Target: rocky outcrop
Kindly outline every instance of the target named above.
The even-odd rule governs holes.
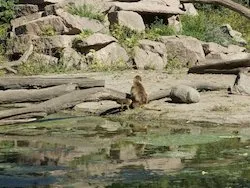
[[[186,36],[164,36],[159,40],[165,44],[167,49],[168,55],[171,58],[176,58],[184,65],[194,65],[196,62],[205,60],[205,55],[202,46],[201,42],[197,39],[192,37]]]
[[[229,36],[233,38],[233,40],[234,40],[240,44],[246,45],[247,44],[246,39],[245,41],[242,37],[242,34],[240,32],[233,30],[231,26],[228,24],[224,24],[226,25],[221,26],[221,30],[225,33],[229,35]]]
[[[75,39],[73,47],[78,51],[82,53],[86,53],[91,49],[98,50],[104,47],[113,42],[117,42],[117,40],[113,37],[109,35],[98,33],[96,33],[86,38],[78,37]]]
[[[138,13],[130,11],[116,11],[108,14],[108,18],[111,25],[118,24],[139,32],[141,32],[145,30],[145,26],[142,18]]]
[[[31,14],[35,13],[39,11],[39,9],[37,5],[27,4],[17,4],[19,5],[15,5],[14,9],[15,13],[15,17],[18,18],[18,17],[27,16]]]
[[[15,28],[15,34],[18,35],[26,34],[37,35],[44,35],[44,33],[47,27],[51,27],[51,30],[58,34],[63,34],[69,32],[68,28],[65,26],[63,21],[60,17],[52,15],[49,16],[40,18],[33,21],[28,22],[20,26]]]
[[[70,30],[66,33],[71,35],[75,34],[79,34],[83,31],[81,30],[89,30],[93,32],[102,32],[100,31],[104,30],[104,25],[99,22],[99,21],[83,17],[77,16],[78,15],[73,15],[67,12],[62,9],[57,9],[56,12],[56,14],[64,20],[64,22],[69,29]]]
[[[137,47],[135,47],[134,54],[134,62],[136,66],[137,69],[146,69],[161,70],[165,68],[167,64],[167,51],[165,46],[163,43],[151,41],[149,40],[143,40],[139,41],[139,46]]]

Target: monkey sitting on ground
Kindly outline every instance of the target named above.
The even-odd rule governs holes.
[[[135,76],[133,80],[133,84],[131,88],[131,94],[132,104],[132,108],[140,107],[141,106],[148,103],[148,96],[142,84],[142,80],[141,76],[137,75],[138,76]]]

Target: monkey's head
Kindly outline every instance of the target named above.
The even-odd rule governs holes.
[[[133,80],[135,81],[133,82],[139,82],[137,81],[141,82],[142,80],[141,76],[137,75],[138,76],[135,76]]]

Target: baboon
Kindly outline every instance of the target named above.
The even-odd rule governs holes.
[[[137,75],[138,76],[135,76],[133,80],[133,84],[131,88],[131,92],[132,106],[133,108],[142,106],[143,105],[147,103],[148,103],[148,96],[145,90],[143,85],[142,84],[142,80],[141,76]]]
[[[126,109],[130,109],[129,108],[132,103],[132,100],[127,98],[123,99],[117,99],[116,102],[121,105],[121,110],[124,110],[124,107],[126,107]]]

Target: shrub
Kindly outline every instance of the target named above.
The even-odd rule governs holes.
[[[166,25],[163,23],[163,19],[160,19],[156,17],[155,21],[148,27],[147,26],[146,31],[145,38],[152,40],[158,40],[160,36],[164,36],[175,35],[177,33],[173,27]]]
[[[45,36],[53,36],[57,34],[55,28],[51,25],[46,25],[42,27],[40,35]]]
[[[72,5],[68,7],[68,11],[70,14],[77,15],[83,17],[87,17],[91,19],[95,19],[101,21],[99,22],[103,22],[105,18],[105,15],[104,14],[100,12],[95,10],[94,6],[86,4],[84,4],[80,6]]]
[[[174,57],[173,58],[169,58],[168,61],[168,62],[165,68],[166,72],[170,74],[174,73],[176,70],[180,70],[180,69],[184,68],[183,64],[180,62],[178,58]]]
[[[12,18],[14,18],[14,6],[15,0],[0,0],[0,24],[2,24],[9,23]]]

